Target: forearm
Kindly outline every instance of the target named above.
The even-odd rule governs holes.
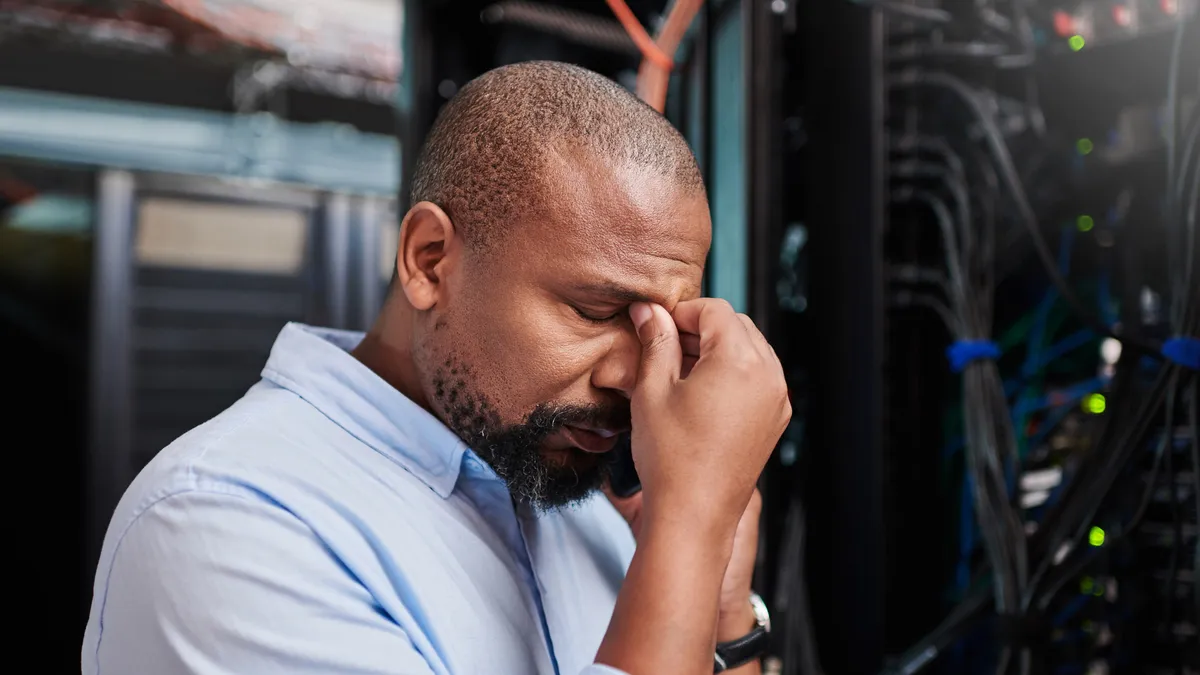
[[[708,675],[712,673],[721,581],[729,558],[733,532],[722,534],[719,530],[707,532],[695,522],[689,524],[685,520],[657,521],[648,518],[643,526],[637,549],[618,597],[612,620],[597,655],[597,661],[634,675],[650,675],[669,672],[684,675]]]

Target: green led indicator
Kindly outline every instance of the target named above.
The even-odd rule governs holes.
[[[1094,148],[1094,144],[1092,140],[1088,138],[1082,138],[1076,141],[1076,148],[1078,153],[1085,156],[1091,153]]]
[[[1095,224],[1094,219],[1088,215],[1079,215],[1076,221],[1077,229],[1081,232],[1089,232],[1094,228]]]
[[[1085,44],[1085,39],[1080,35],[1075,35],[1069,38],[1068,43],[1072,51],[1078,52],[1084,48]]]
[[[1089,530],[1088,541],[1094,547],[1102,547],[1105,541],[1105,531],[1098,526],[1094,526]]]
[[[1104,395],[1099,393],[1093,393],[1084,398],[1083,407],[1087,412],[1098,415],[1104,413],[1106,409],[1106,399]]]
[[[1091,595],[1094,591],[1095,587],[1095,583],[1093,578],[1089,576],[1082,578],[1080,585],[1080,593],[1087,595]]]

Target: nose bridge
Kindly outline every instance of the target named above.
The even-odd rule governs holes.
[[[598,388],[615,390],[629,398],[636,383],[641,354],[641,345],[634,328],[628,321],[617,331],[610,348],[593,372],[592,384]]]

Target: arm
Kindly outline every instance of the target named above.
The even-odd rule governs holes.
[[[634,674],[667,673],[712,673],[720,586],[733,538],[718,528],[698,526],[684,518],[660,517],[647,513],[638,546],[619,595],[613,617],[596,660]]]
[[[749,585],[756,548],[759,503],[754,484],[791,415],[781,366],[773,351],[747,317],[737,314],[723,301],[703,299],[679,304],[673,316],[662,307],[634,304],[629,311],[643,348],[638,380],[631,399],[633,456],[643,487],[634,533],[639,543],[596,660],[638,675],[649,675],[666,672],[697,675],[712,674],[715,642],[743,637],[755,625],[749,603]],[[760,668],[752,664],[734,671],[741,675],[754,675]],[[695,361],[685,372],[685,354]]]
[[[721,581],[716,636],[716,642],[726,642],[743,638],[757,626],[757,620],[749,602],[758,544],[758,529],[762,503],[761,496],[755,491],[738,524],[728,564],[724,568],[724,576]],[[641,541],[640,528],[643,497],[640,492],[630,497],[621,498],[606,490],[608,498],[630,525],[636,537]],[[734,675],[758,675],[761,671],[761,666],[756,660],[728,672]],[[692,565],[692,559],[684,555],[678,558],[667,560],[668,564]],[[668,578],[678,578],[676,574],[668,572]],[[633,588],[627,579],[625,587]],[[678,547],[668,547],[668,550],[678,550]],[[689,535],[684,531],[684,537],[690,539]]]

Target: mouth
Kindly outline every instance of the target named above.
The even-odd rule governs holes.
[[[572,445],[586,452],[600,454],[611,451],[615,446],[621,431],[617,430],[600,428],[590,429],[568,425],[563,427],[564,433]]]

